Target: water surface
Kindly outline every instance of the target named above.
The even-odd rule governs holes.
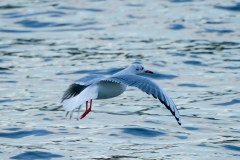
[[[0,140],[0,159],[170,159],[220,159],[224,158],[233,159],[239,159],[240,153],[240,109],[240,71],[240,23],[239,2],[235,0],[228,2],[224,0],[168,0],[151,2],[147,1],[74,0],[64,1],[21,1],[9,0],[0,2]],[[182,127],[178,125],[171,113],[157,100],[134,88],[128,88],[127,92],[116,98],[102,101],[93,101],[93,111],[84,119],[80,121],[67,119],[60,103],[62,94],[73,81],[89,74],[102,74],[108,76],[128,66],[134,61],[141,61],[144,66],[152,70],[155,74],[146,76],[160,85],[172,97],[180,112],[182,120]]]

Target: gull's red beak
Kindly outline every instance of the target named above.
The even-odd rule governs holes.
[[[145,73],[154,74],[153,72],[149,70],[145,70]]]

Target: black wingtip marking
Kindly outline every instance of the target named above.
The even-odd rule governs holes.
[[[179,118],[175,117],[179,125],[181,126],[181,122],[178,122],[181,120]]]
[[[164,102],[163,100],[162,102],[162,100],[158,98],[161,103],[165,105],[165,107],[169,110],[170,110],[171,113],[175,118],[180,126],[181,126],[181,122],[179,122],[180,119],[175,116],[175,112],[171,110],[169,106],[165,103]]]
[[[161,103],[165,105],[166,108],[172,112],[169,106],[163,101],[159,98],[158,98]]]
[[[77,84],[71,84],[68,89],[67,89],[62,97],[61,103],[62,101],[63,103],[63,101],[72,97],[74,97],[78,95],[80,93],[87,87],[89,86],[85,86]]]

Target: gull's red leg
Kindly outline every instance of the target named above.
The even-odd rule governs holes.
[[[87,105],[88,107],[88,100],[86,103],[86,110],[80,118],[81,119],[82,119],[91,111],[92,103],[92,98],[90,101],[90,107],[88,109]]]
[[[90,101],[90,106],[86,112],[85,110],[86,114],[86,115],[91,111],[92,103],[92,98]]]
[[[86,101],[86,108],[85,112],[81,115],[80,119],[83,119],[88,113],[88,101]]]
[[[90,107],[87,112],[89,113],[91,111],[92,103],[92,98],[90,101]]]

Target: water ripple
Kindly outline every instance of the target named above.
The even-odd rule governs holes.
[[[64,157],[64,156],[56,154],[48,153],[50,152],[34,151],[27,151],[25,152],[20,154],[9,158],[12,159],[46,159],[59,158]]]
[[[10,132],[0,132],[0,137],[7,138],[12,138],[17,139],[22,138],[28,136],[34,135],[35,136],[44,136],[49,134],[53,134],[53,132],[50,132],[46,130],[34,130],[30,131],[26,131]],[[12,129],[11,131],[13,131]]]
[[[49,11],[45,12],[39,12],[28,14],[23,14],[16,12],[8,14],[3,14],[4,18],[16,18],[29,17],[41,15],[47,15],[56,17],[57,16],[61,16],[66,14],[66,13],[58,11]]]
[[[228,145],[223,145],[223,147],[227,149],[236,151],[240,152],[240,146]]]
[[[178,84],[178,86],[182,86],[193,87],[209,87],[207,86],[194,84]]]
[[[143,128],[119,128],[121,129],[123,133],[130,134],[134,136],[149,137],[153,137],[162,136],[166,134],[166,133],[153,130],[151,130]]]
[[[57,27],[68,26],[72,24],[65,24],[67,23],[63,24],[58,24],[50,22],[41,22],[34,20],[23,20],[21,21],[15,22],[15,24],[19,24],[23,26],[24,27],[33,28],[48,27]]]
[[[180,30],[185,28],[184,25],[180,24],[171,24],[169,27],[169,29],[174,30]]]
[[[240,100],[238,99],[234,99],[229,102],[219,103],[213,104],[216,105],[227,106],[236,104],[240,103]]]
[[[70,7],[58,7],[58,9],[67,10],[73,10],[84,11],[97,12],[102,12],[105,10],[93,8],[84,8]]]
[[[236,3],[235,6],[228,6],[218,5],[214,6],[215,8],[220,9],[231,11],[240,12],[240,3]]]

